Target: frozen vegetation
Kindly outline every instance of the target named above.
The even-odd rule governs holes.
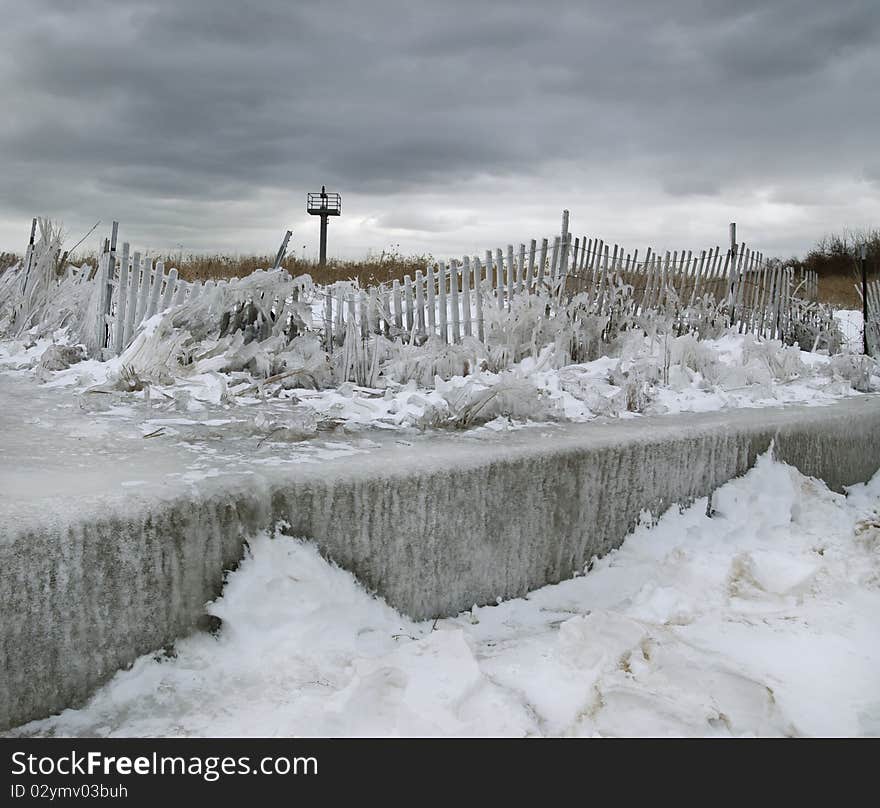
[[[325,426],[432,427],[510,426],[524,423],[698,411],[792,403],[822,403],[846,395],[880,389],[880,372],[875,361],[859,356],[851,319],[828,320],[826,311],[815,311],[815,333],[794,317],[788,342],[757,338],[732,327],[727,303],[709,295],[679,302],[673,290],[658,293],[656,305],[646,312],[637,307],[626,284],[602,287],[596,297],[584,292],[567,299],[558,289],[538,288],[497,306],[489,288],[481,314],[485,325],[483,341],[466,335],[457,344],[396,328],[387,312],[386,332],[366,334],[351,321],[328,342],[322,328],[329,313],[333,320],[340,314],[332,289],[313,285],[308,275],[292,278],[284,271],[258,271],[227,286],[218,286],[146,320],[122,355],[113,357],[93,343],[100,297],[96,282],[78,283],[82,270],[57,264],[60,234],[51,222],[43,222],[28,281],[20,268],[0,275],[0,367],[32,370],[46,383],[120,399],[147,398],[157,410],[191,411],[276,400],[290,403],[288,419],[261,420],[272,434],[306,437]],[[817,306],[791,297],[792,309]]]
[[[175,335],[154,336],[164,327],[158,315],[123,355],[105,362],[86,359],[62,329],[49,338],[0,341],[0,370],[34,373],[49,386],[64,387],[99,405],[145,402],[152,413],[196,413],[214,409],[252,411],[251,419],[267,436],[303,439],[326,427],[463,427],[483,425],[497,429],[535,422],[590,420],[598,416],[619,417],[799,403],[826,403],[844,396],[880,389],[880,370],[875,362],[852,353],[830,356],[730,332],[699,341],[690,335],[660,339],[633,332],[589,361],[573,362],[550,344],[506,364],[491,364],[481,343],[475,340],[459,345],[432,343],[413,347],[380,339],[383,356],[370,387],[341,379],[314,335],[299,335],[275,357],[224,340],[212,340],[195,360],[172,374],[139,363],[147,344],[154,340],[173,350]],[[273,417],[259,414],[265,403],[272,403]],[[288,405],[285,416],[277,416],[281,404]]]
[[[365,592],[349,574],[327,564],[310,544],[282,535],[257,535],[239,569],[229,575],[222,597],[207,607],[219,623],[215,633],[200,633],[178,642],[171,653],[146,655],[99,690],[86,706],[18,729],[13,734],[195,736],[228,735],[709,735],[880,735],[880,503],[880,476],[841,495],[764,455],[749,473],[715,491],[710,519],[705,498],[683,512],[675,506],[653,524],[645,520],[618,550],[590,563],[590,573],[526,596],[434,622],[412,622]]]

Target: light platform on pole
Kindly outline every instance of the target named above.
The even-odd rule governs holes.
[[[328,193],[323,185],[320,193],[307,193],[307,212],[311,215],[321,216],[320,229],[320,254],[319,263],[323,268],[326,264],[327,225],[329,216],[341,216],[341,196],[337,193]]]

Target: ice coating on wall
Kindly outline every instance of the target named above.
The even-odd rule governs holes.
[[[238,562],[246,538],[283,520],[289,533],[314,540],[321,551],[412,618],[447,615],[570,577],[594,557],[620,544],[645,509],[658,513],[672,504],[703,496],[728,479],[744,472],[773,441],[780,458],[835,488],[869,478],[880,465],[880,398],[866,396],[825,407],[750,411],[531,429],[497,438],[426,438],[405,446],[391,440],[364,454],[284,467],[264,466],[154,493],[83,492],[74,499],[45,500],[39,509],[1,501],[0,651],[6,670],[0,684],[0,727],[12,726],[84,700],[94,687],[145,652],[162,647],[200,624],[205,602],[219,594],[223,571]]]

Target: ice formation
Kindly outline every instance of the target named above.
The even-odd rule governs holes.
[[[824,315],[815,314],[816,333],[792,336],[794,347],[775,340],[759,340],[730,328],[726,303],[696,296],[686,306],[671,292],[660,294],[650,310],[636,307],[631,288],[622,283],[564,297],[560,287],[514,296],[506,306],[489,305],[491,289],[483,309],[485,337],[464,336],[458,344],[393,328],[386,334],[363,332],[351,318],[329,344],[322,329],[336,287],[316,288],[307,275],[292,279],[284,270],[259,271],[170,308],[146,321],[124,353],[96,367],[66,369],[84,355],[102,359],[93,342],[97,300],[86,292],[96,284],[79,282],[91,269],[62,268],[57,259],[61,236],[50,222],[43,222],[29,275],[20,266],[1,275],[0,332],[20,342],[7,348],[7,365],[36,366],[42,380],[79,379],[106,390],[159,396],[184,407],[243,404],[276,397],[314,408],[317,420],[390,426],[453,427],[617,416],[823,400],[880,389],[880,371],[873,360],[834,355],[843,337]],[[42,357],[17,359],[38,340],[45,340]],[[809,305],[792,297],[792,306]]]

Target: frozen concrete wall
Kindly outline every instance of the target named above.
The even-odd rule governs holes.
[[[204,603],[220,592],[223,571],[239,561],[247,535],[286,519],[289,533],[313,539],[324,553],[404,612],[419,619],[447,615],[570,577],[595,555],[619,546],[644,509],[659,513],[671,504],[702,496],[747,469],[774,439],[779,457],[836,488],[869,478],[880,466],[880,397],[861,397],[827,407],[745,411],[530,429],[498,437],[425,437],[405,447],[392,442],[358,456],[253,473],[224,475],[195,488],[140,489],[137,495],[117,491],[77,492],[76,500],[0,502],[0,660],[0,727],[9,727],[83,701],[96,686],[143,653],[164,647],[201,624]]]

